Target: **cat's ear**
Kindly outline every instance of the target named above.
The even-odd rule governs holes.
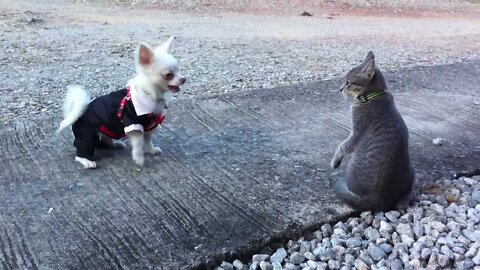
[[[369,51],[363,63],[365,64],[369,62],[370,60],[374,59],[374,55],[372,51]]]
[[[370,59],[364,66],[360,73],[364,76],[368,78],[369,80],[372,79],[373,76],[375,72],[375,61],[374,59]]]

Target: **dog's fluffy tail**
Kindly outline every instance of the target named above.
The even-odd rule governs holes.
[[[84,112],[88,105],[90,101],[90,96],[88,92],[82,87],[77,85],[71,85],[73,86],[68,86],[67,90],[67,94],[63,106],[63,110],[64,120],[60,124],[58,130],[57,128],[57,133],[66,128],[74,124],[76,120],[80,118]]]

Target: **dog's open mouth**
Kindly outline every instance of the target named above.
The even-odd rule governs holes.
[[[168,88],[171,92],[176,93],[180,91],[180,87],[178,86],[173,86],[169,85]]]

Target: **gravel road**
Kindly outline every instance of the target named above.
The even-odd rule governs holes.
[[[255,89],[339,77],[355,63],[362,59],[368,50],[373,50],[382,69],[391,71],[418,65],[433,65],[479,58],[480,40],[480,25],[478,17],[460,13],[403,16],[384,13],[374,16],[357,16],[353,11],[327,10],[312,17],[229,13],[178,13],[165,11],[85,5],[27,3],[7,0],[0,4],[0,91],[3,95],[0,104],[0,124],[6,125],[17,120],[42,118],[47,115],[59,114],[61,103],[67,85],[73,83],[84,85],[96,96],[122,87],[134,72],[132,52],[139,40],[157,45],[171,35],[177,36],[174,54],[179,58],[183,72],[188,76],[188,81],[180,95],[187,96],[236,91],[240,89]]]

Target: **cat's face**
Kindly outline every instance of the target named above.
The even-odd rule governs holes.
[[[362,64],[354,68],[347,73],[344,79],[344,81],[340,90],[345,96],[355,98],[360,95],[365,94],[372,79],[375,72],[375,62],[373,53],[370,51]]]

